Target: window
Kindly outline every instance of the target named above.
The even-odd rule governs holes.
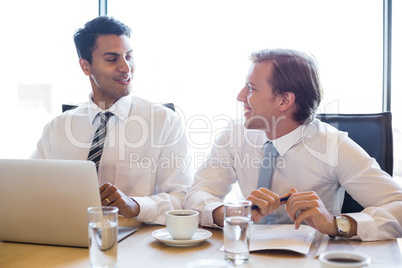
[[[114,0],[108,2],[108,14],[128,24],[133,30],[132,44],[135,51],[136,68],[133,94],[157,102],[173,102],[184,117],[194,151],[208,152],[211,139],[215,130],[226,125],[228,118],[241,118],[242,108],[236,101],[237,94],[243,85],[249,66],[248,56],[254,50],[272,47],[287,47],[307,50],[314,54],[319,63],[324,91],[324,98],[319,112],[350,113],[369,113],[382,111],[382,1],[348,0],[329,1],[315,0],[251,0],[247,1],[229,0],[205,0],[201,1],[175,0]],[[3,103],[0,107],[3,129],[12,130],[2,132],[0,142],[0,158],[27,158],[34,150],[44,125],[61,112],[61,103],[79,103],[87,100],[90,92],[89,82],[80,69],[72,37],[75,30],[98,15],[98,0],[55,1],[51,0],[14,0],[2,5],[3,14],[0,18],[3,37],[0,48],[3,52],[0,76]],[[402,9],[400,1],[394,1],[393,12],[392,106],[395,144],[395,174],[402,175],[402,156],[397,149],[402,145],[402,106],[398,102],[402,93],[402,78],[396,74],[402,72],[402,37]]]
[[[97,0],[76,0],[64,1],[42,0],[33,1],[27,0],[14,0],[1,4],[2,15],[0,21],[2,28],[2,40],[0,44],[0,50],[3,54],[0,75],[2,99],[2,103],[0,107],[2,130],[0,142],[0,158],[28,158],[35,149],[38,140],[46,123],[61,112],[61,104],[68,102],[79,102],[86,101],[91,90],[89,83],[80,70],[72,36],[77,28],[82,27],[85,22],[97,16],[98,11]]]
[[[393,1],[392,30],[393,34],[392,39],[392,81],[391,110],[393,115],[393,119],[392,121],[394,129],[393,136],[394,134],[394,176],[398,177],[402,177],[402,107],[401,103],[402,97],[402,78],[400,74],[402,73],[402,5],[402,1]]]
[[[218,129],[224,122],[225,116],[239,119],[242,115],[242,109],[236,100],[237,93],[243,86],[250,63],[248,57],[252,51],[265,48],[284,47],[308,50],[317,58],[320,66],[322,82],[324,87],[324,97],[319,113],[365,113],[382,112],[382,1],[353,0],[330,1],[314,0],[254,0],[244,1],[222,0],[209,0],[197,1],[175,0],[167,1],[159,0],[141,1],[115,0],[109,2],[108,13],[129,25],[133,30],[133,47],[135,52],[136,68],[134,93],[156,102],[173,102],[184,112],[188,129],[195,127],[202,129],[202,116],[209,121],[213,129]],[[193,136],[192,141],[196,144],[203,144],[208,138],[206,133]]]

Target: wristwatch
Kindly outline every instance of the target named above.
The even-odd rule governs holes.
[[[341,215],[337,215],[339,216],[335,216],[336,225],[338,232],[337,236],[341,236],[349,234],[351,227],[351,225],[348,219],[345,217]]]

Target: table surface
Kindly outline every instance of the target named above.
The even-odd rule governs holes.
[[[168,246],[158,241],[152,236],[152,232],[166,227],[148,225],[119,217],[119,225],[126,226],[139,227],[138,231],[118,243],[118,267],[176,267],[183,267],[196,260],[208,259],[223,260],[225,254],[219,250],[223,244],[223,230],[219,229],[204,228],[212,233],[212,237],[197,245],[186,247],[178,247]],[[28,244],[18,243],[0,242],[0,267],[90,267],[88,248],[79,248]],[[364,253],[372,258],[371,267],[402,267],[401,247],[402,243],[399,239],[395,240],[372,242],[367,242],[344,240],[329,241],[325,244],[324,251],[341,249],[346,251]],[[320,264],[316,256],[311,257],[289,251],[277,250],[264,250],[256,252],[251,252],[250,261],[246,264],[238,267],[283,267],[298,267],[319,268]]]

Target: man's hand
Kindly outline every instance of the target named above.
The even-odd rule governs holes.
[[[281,196],[280,196],[273,192],[265,188],[258,188],[260,189],[253,190],[246,200],[252,201],[253,207],[258,207],[257,209],[253,209],[252,214],[252,220],[255,222],[260,222],[261,218],[266,216],[274,211],[279,208],[279,206],[286,203],[286,201],[280,201]],[[290,194],[286,194],[287,197]]]
[[[99,188],[100,192],[101,202],[102,206],[114,206],[119,208],[119,213],[125,217],[130,218],[138,216],[139,212],[140,212],[140,208],[137,202],[131,198],[127,196],[116,187],[116,186],[109,183],[105,183]]]
[[[298,192],[294,187],[291,191],[291,196],[288,200],[286,204],[286,209],[289,216],[295,223],[295,228],[298,229],[303,221],[310,226],[316,229],[320,232],[324,234],[328,234],[332,235],[337,234],[337,230],[334,217],[326,208],[322,201],[315,192]]]
[[[214,223],[221,227],[225,226],[224,225],[224,206],[220,206],[214,210],[212,214]]]

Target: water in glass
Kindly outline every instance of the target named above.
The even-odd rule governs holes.
[[[90,261],[93,267],[117,267],[117,249],[118,245],[117,240],[117,222],[112,222],[107,221],[103,222],[95,222],[89,223],[89,241]]]
[[[238,217],[226,217],[224,225],[224,234],[225,256],[225,260],[236,264],[240,264],[248,262],[249,256],[250,225],[251,221],[249,217]]]

